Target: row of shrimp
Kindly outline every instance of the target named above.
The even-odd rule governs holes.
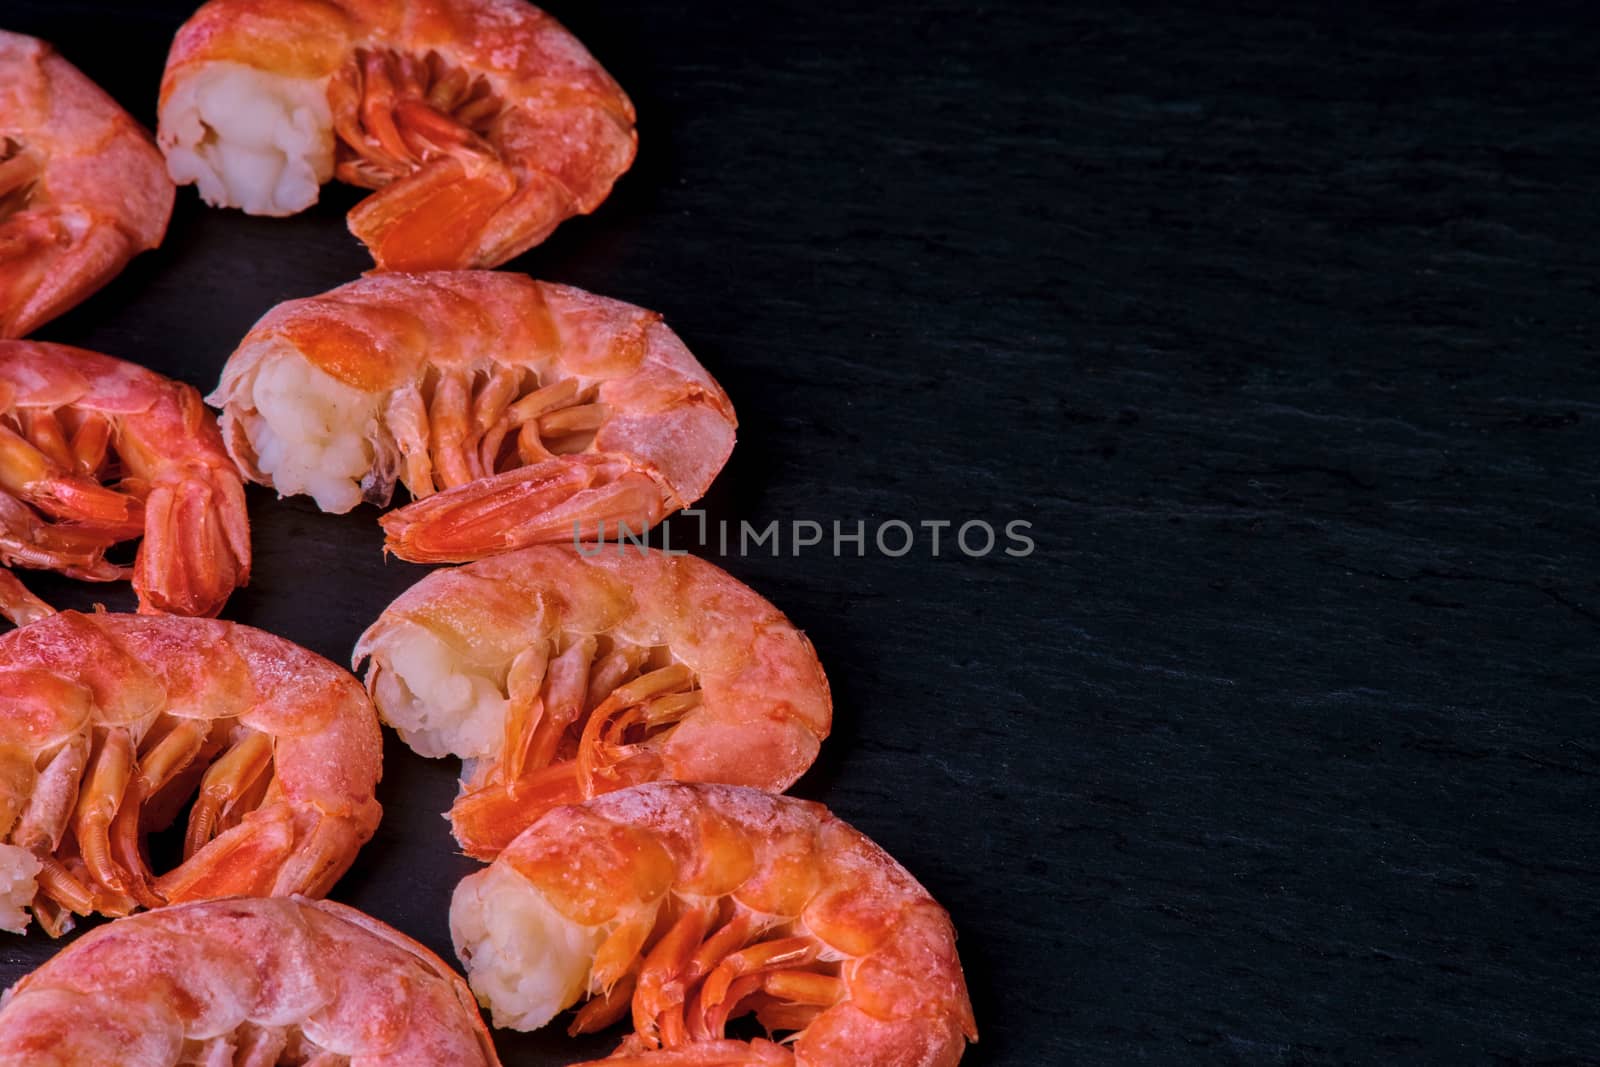
[[[532,1030],[574,1005],[573,1034],[633,1024],[608,1064],[954,1065],[977,1035],[948,916],[906,870],[819,805],[778,795],[810,768],[832,726],[830,687],[809,641],[776,607],[717,567],[689,556],[605,550],[606,528],[639,533],[703,496],[731,453],[737,423],[728,397],[658,314],[568,287],[488,271],[599,204],[634,156],[633,109],[576,39],[524,0],[211,0],[178,31],[161,86],[159,149],[118,106],[40,42],[0,32],[0,232],[0,338],[24,334],[83,299],[164,234],[176,182],[196,182],[208,203],[279,216],[306,208],[331,177],[376,190],[348,218],[378,268],[365,279],[269,310],[226,362],[208,412],[196,389],[106,356],[42,342],[0,340],[0,562],[98,581],[132,578],[141,614],[56,612],[0,569],[0,611],[19,627],[0,638],[0,926],[65,933],[81,915],[114,917],[13,988],[0,1006],[0,1063],[497,1064],[474,994],[498,1025]],[[251,573],[245,480],[338,512],[390,503],[398,481],[411,501],[381,516],[387,550],[414,562],[466,564],[433,572],[391,604],[356,643],[352,674],[271,634],[212,618]],[[448,815],[462,850],[489,864],[456,889],[449,928],[468,983],[416,942],[353,910],[321,902],[379,823],[380,719],[419,755],[462,759],[460,792]],[[111,562],[114,546],[143,536],[132,565]],[[767,1037],[738,1037],[748,1015]]]
[[[386,506],[398,480],[413,500],[384,518],[390,550],[415,561],[454,561],[618,527],[639,531],[701,497],[730,454],[737,420],[726,395],[655,313],[566,287],[462,268],[495,267],[544,239],[562,219],[595,210],[633,159],[637,141],[629,99],[571,33],[524,0],[211,0],[178,30],[160,88],[158,146],[123,109],[43,42],[0,30],[0,338],[20,337],[84,299],[165,235],[177,182],[196,182],[207,201],[264,215],[303,210],[332,177],[377,190],[350,214],[351,229],[372,249],[378,273],[327,294],[274,308],[244,339],[211,399],[221,407],[226,451],[248,478],[341,513],[364,501]],[[250,570],[239,483],[193,390],[83,352],[0,347],[0,561],[108,581],[131,572],[106,560],[105,548],[143,533],[147,542],[133,573],[145,609],[213,615]]]
[[[243,478],[314,499],[325,511],[346,512],[364,501],[387,505],[398,480],[413,501],[382,516],[388,550],[417,563],[470,560],[539,543],[604,539],[608,530],[641,532],[702,496],[733,450],[736,421],[727,396],[658,315],[624,303],[514,274],[464,271],[377,275],[268,312],[229,359],[211,401],[221,408],[220,428],[195,389],[124,361],[68,346],[28,341],[0,341],[0,564],[50,569],[91,581],[132,577],[142,610],[213,616],[250,576],[251,552]],[[144,537],[132,567],[109,561],[108,549]]]
[[[666,782],[634,787],[549,811],[490,866],[462,881],[450,906],[451,931],[471,986],[423,946],[349,907],[302,898],[237,897],[179,904],[113,922],[88,933],[10,989],[0,1010],[0,1066],[290,1064],[363,1067],[492,1067],[500,1062],[472,997],[489,1006],[496,1024],[531,1030],[581,1000],[570,1031],[592,1032],[629,1017],[634,1028],[612,1055],[594,1064],[676,1067],[901,1067],[951,1067],[976,1033],[949,918],[923,887],[876,845],[816,804],[745,787]],[[729,1022],[747,1014],[782,1041],[728,1037]]]
[[[178,30],[160,87],[158,139],[43,41],[0,30],[0,339],[21,337],[82,301],[165,236],[178,183],[197,183],[208,202],[275,216],[304,209],[332,177],[376,190],[349,218],[382,272],[495,267],[541,241],[564,219],[596,209],[635,156],[634,112],[627,97],[580,43],[547,14],[521,0],[211,0]],[[412,560],[460,560],[622,521],[638,530],[700,497],[728,456],[736,423],[725,394],[654,314],[563,287],[493,275],[380,276],[268,315],[230,363],[218,393],[228,451],[250,478],[343,512],[362,499],[384,503],[399,479],[416,501],[386,519],[392,549]],[[212,615],[250,572],[241,485],[194,390],[86,352],[0,346],[0,562],[102,580],[133,576],[143,609]],[[108,562],[105,549],[143,534],[146,544],[133,568]],[[432,355],[452,333],[462,338],[449,357]]]
[[[293,214],[317,202],[321,185],[334,179],[376,191],[349,212],[349,229],[372,253],[377,269],[408,271],[496,267],[544,240],[563,220],[595,210],[635,158],[637,139],[632,102],[578,40],[546,13],[520,0],[210,0],[182,26],[173,42],[160,86],[155,140],[117,103],[43,41],[0,29],[0,338],[23,336],[98,291],[137,254],[160,246],[172,214],[176,184],[196,184],[207,203],[272,217]]]
[[[145,1063],[287,1062],[494,1063],[492,1048],[456,977],[402,936],[358,915],[350,955],[381,951],[429,974],[427,983],[365,977],[346,957],[263,949],[331,921],[308,907],[217,898],[326,894],[378,825],[379,716],[421,755],[463,758],[462,792],[449,815],[462,850],[491,864],[459,884],[450,908],[450,932],[472,990],[499,1026],[534,1030],[582,1000],[569,1028],[576,1035],[629,1019],[634,1029],[606,1062],[642,1064],[954,1065],[976,1033],[948,916],[903,867],[819,805],[776,795],[809,768],[832,724],[829,685],[810,643],[774,606],[712,564],[687,555],[590,553],[572,546],[537,546],[429,574],[386,609],[356,644],[366,683],[285,640],[234,623],[176,616],[56,613],[0,570],[0,610],[19,626],[0,640],[0,920],[18,930],[28,909],[54,935],[79,915],[162,911],[120,922],[66,950],[0,1006],[0,1064],[24,1062],[53,1033],[61,1063],[90,1062],[108,1024],[85,1028],[81,1015],[100,999],[151,1048]],[[427,1029],[361,1029],[362,1014],[390,994],[409,1005],[423,987],[435,1012]],[[150,838],[167,832],[188,805],[181,860],[162,874],[152,870]],[[291,1013],[272,975],[291,966],[314,988]],[[211,923],[200,946],[172,954],[159,947]],[[168,1021],[208,981],[208,1011]],[[729,1025],[752,1014],[768,1037],[737,1040]]]
[[[416,753],[464,760],[460,793],[449,815],[462,851],[492,863],[460,883],[451,906],[451,935],[472,987],[498,1026],[534,1030],[582,1000],[570,1032],[594,1032],[627,1018],[634,1030],[606,1062],[632,1064],[952,1065],[976,1032],[948,917],[921,886],[883,851],[818,805],[777,795],[809,769],[832,725],[832,701],[826,676],[809,641],[777,608],[724,571],[695,557],[566,547],[536,546],[431,573],[394,601],[358,641],[354,655],[379,713]],[[768,1038],[737,1041],[728,1024],[751,1014]]]

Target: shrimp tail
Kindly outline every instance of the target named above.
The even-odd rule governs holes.
[[[481,233],[498,211],[514,196],[518,185],[514,176],[499,162],[472,155],[441,158],[388,185],[359,204],[348,216],[349,231],[370,248],[379,271],[409,271],[476,266]],[[551,219],[551,230],[564,214]]]
[[[388,513],[380,521],[386,533],[386,550],[410,562],[464,562],[537,544],[563,541],[590,542],[610,536],[639,535],[680,506],[670,486],[649,469],[618,455],[583,454],[555,457],[440,492]]]
[[[0,614],[17,626],[23,626],[56,613],[52,607],[27,589],[10,571],[0,568]]]
[[[468,855],[483,861],[492,861],[528,824],[528,812],[579,802],[587,798],[580,781],[576,763],[569,761],[544,767],[508,785],[497,784],[465,793],[456,800],[448,815],[456,839]]]
[[[176,869],[155,880],[155,891],[169,903],[174,904],[230,896],[270,896],[277,873],[292,856],[296,844],[292,815],[282,808],[253,812],[243,823],[215,838]]]
[[[53,212],[21,212],[0,224],[0,338],[18,338],[80,303],[114,277],[138,249],[112,224],[98,220],[83,220],[81,211],[69,215]],[[0,198],[4,195],[4,185],[0,183]]]
[[[12,338],[21,336],[49,318],[53,286],[47,285],[53,260],[59,255],[61,244],[59,231],[48,217],[32,214],[19,214],[7,219],[0,227],[0,338]],[[0,198],[6,196],[8,176],[12,181],[19,177],[17,163],[27,162],[27,157],[19,157],[0,165]]]
[[[170,904],[239,895],[262,896],[325,895],[350,866],[360,846],[370,838],[379,820],[380,809],[374,800],[349,816],[297,812],[278,805],[251,812],[240,824],[205,843],[178,868],[158,879],[157,890]],[[236,780],[226,786],[236,797],[250,780],[246,774],[227,774]],[[197,837],[199,828],[191,821],[191,838]]]
[[[248,583],[251,561],[248,519],[242,484],[231,471],[223,472],[205,464],[186,464],[154,486],[145,504],[144,540],[136,561],[132,582],[140,600],[139,612],[215,616],[233,589]]]
[[[271,894],[277,896],[299,894],[314,897],[325,896],[353,863],[359,849],[374,833],[382,812],[376,801],[372,801],[351,817],[320,816],[310,834],[304,835],[293,856],[278,872]]]

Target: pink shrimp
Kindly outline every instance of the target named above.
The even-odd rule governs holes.
[[[115,544],[144,535],[131,575],[142,610],[214,616],[235,587],[247,583],[252,557],[243,484],[224,448],[215,422],[195,389],[130,363],[69,346],[25,341],[0,341],[0,561],[8,565],[57,570],[77,578],[107,581],[129,576],[129,569],[108,563],[104,552]]]
[[[240,894],[324,894],[342,874],[378,824],[380,808],[373,794],[381,769],[381,738],[373,707],[355,678],[329,662],[274,635],[230,622],[169,616],[54,613],[0,570],[0,612],[22,625],[0,638],[0,842],[0,887],[10,930],[25,925],[27,906],[53,936],[70,928],[73,914],[121,915],[145,907]],[[181,863],[158,877],[148,866],[146,836],[171,824],[192,796]]]
[[[383,517],[388,551],[417,562],[460,562],[537,543],[589,539],[624,522],[637,532],[701,497],[732,451],[736,421],[727,396],[656,314],[618,301],[508,273],[463,271],[370,276],[319,296],[280,304],[257,323],[230,358],[210,402],[221,408],[225,444],[247,476],[284,494],[310,493],[324,511],[346,512],[364,500],[386,506],[398,478],[415,501]]]
[[[452,937],[470,983],[499,1026],[533,1030],[588,994],[571,1027],[573,1033],[596,1031],[630,1015],[635,1030],[604,1064],[667,1067],[953,1067],[977,1033],[949,917],[916,880],[880,848],[817,804],[734,786],[656,782],[552,810],[516,839],[488,869],[469,876],[457,887],[451,906]],[[787,1032],[793,1049],[768,1041],[740,1042],[725,1037],[728,1020],[752,1012],[769,1033]]]
[[[43,41],[0,30],[0,338],[20,337],[79,303],[107,283],[139,252],[156,248],[164,238],[176,190],[149,135],[119,105]]]
[[[419,753],[430,756],[453,754],[472,761],[450,815],[457,839],[469,854],[489,859],[550,807],[661,778],[726,782],[782,791],[811,765],[832,723],[827,680],[808,640],[773,605],[714,565],[693,557],[602,551],[590,557],[568,546],[543,546],[428,575],[389,606],[356,644],[356,662],[371,656],[366,682],[382,717]]]
[[[409,937],[351,908],[325,901],[241,898],[190,904],[118,920],[88,933],[12,987],[0,1009],[0,1067],[76,1067],[117,1064],[133,1067],[300,1064],[310,1067],[498,1067],[499,1060],[464,982],[443,961]]]
[[[378,191],[350,212],[349,229],[368,246],[381,271],[495,267],[543,240],[563,219],[597,208],[636,154],[635,113],[626,95],[575,38],[541,10],[519,0],[210,0],[177,32],[161,87],[159,138],[173,176],[181,183],[197,182],[206,202],[266,215],[291,215],[317,201],[320,185],[332,178]]]

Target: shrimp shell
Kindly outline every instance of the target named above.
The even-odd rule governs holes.
[[[977,1033],[949,917],[920,884],[879,847],[818,804],[734,786],[656,782],[552,810],[516,839],[489,868],[463,879],[451,904],[452,936],[472,987],[501,1021],[520,1012],[528,980],[506,993],[521,947],[538,944],[549,979],[572,970],[592,997],[571,1026],[574,1033],[598,1030],[630,1012],[635,1030],[604,1063],[696,1067],[758,1063],[796,1067],[951,1067]],[[791,1032],[792,1051],[770,1041],[736,1042],[724,1036],[727,1020],[749,1012],[771,1033]],[[519,1030],[542,1024],[538,1016],[519,1020]]]
[[[21,337],[79,303],[107,283],[139,252],[156,248],[164,238],[176,190],[149,135],[118,104],[42,40],[0,30],[0,338]]]
[[[115,1064],[125,1067],[302,1064],[312,1067],[497,1067],[499,1061],[469,992],[456,972],[422,945],[351,907],[296,897],[289,899],[238,898],[190,904],[119,920],[85,934],[8,991],[0,1011],[0,1067],[76,1067]]]
[[[195,388],[119,359],[63,345],[0,340],[0,563],[57,570],[77,578],[104,581],[127,577],[128,570],[105,561],[104,552],[115,544],[144,535],[131,575],[142,610],[214,616],[234,589],[249,581],[251,550],[243,482],[223,446],[216,423]]]
[[[372,275],[321,295],[280,304],[258,321],[228,361],[209,401],[220,409],[225,444],[247,477],[285,494],[310,492],[323,510],[345,512],[363,500],[387,506],[396,480],[404,482],[415,501],[383,517],[388,551],[415,562],[460,562],[537,543],[596,537],[624,522],[636,533],[701,497],[733,448],[736,418],[727,396],[656,313],[576,289],[497,271]]]
[[[295,214],[317,200],[320,185],[333,178],[378,191],[349,213],[349,228],[370,249],[380,271],[494,267],[542,241],[562,220],[595,209],[633,160],[637,143],[634,109],[625,94],[576,39],[542,10],[515,0],[210,0],[176,34],[162,82],[158,138],[176,181],[197,182],[207,203],[271,215]]]
[[[424,756],[452,754],[471,760],[450,817],[458,841],[469,854],[489,859],[548,808],[659,778],[728,782],[781,792],[810,766],[831,726],[829,685],[809,641],[773,605],[720,569],[695,557],[609,548],[580,552],[570,546],[541,546],[428,575],[392,603],[356,644],[355,664],[372,657],[365,681],[382,717]]]
[[[45,616],[0,637],[0,840],[0,867],[28,865],[39,870],[32,910],[50,934],[60,934],[72,924],[69,914],[123,915],[135,909],[234,895],[325,894],[376,829],[381,809],[373,794],[381,772],[381,736],[372,705],[353,676],[319,656],[263,631],[216,619],[69,612]],[[180,864],[158,877],[149,867],[146,836],[171,824],[193,795]],[[10,580],[0,584],[1,609],[13,617],[35,617],[49,610]]]

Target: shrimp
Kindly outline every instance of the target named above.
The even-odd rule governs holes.
[[[660,778],[728,782],[781,792],[810,766],[831,726],[829,685],[809,641],[773,605],[714,565],[693,557],[611,551],[588,557],[570,546],[541,546],[428,575],[390,605],[360,639],[354,652],[356,665],[371,656],[366,682],[381,715],[417,753],[432,757],[452,754],[469,761],[450,817],[457,840],[474,857],[491,859],[521,831],[554,806]]]
[[[287,900],[242,898],[194,903],[119,920],[87,933],[12,987],[0,1009],[0,1067],[78,1067],[89,1064],[149,1067],[293,1064],[321,1067],[493,1067],[500,1064],[467,986],[455,972],[429,950],[394,929],[350,907],[296,897]]]
[[[315,297],[282,303],[257,322],[228,361],[209,401],[220,409],[226,446],[248,478],[289,494],[309,493],[323,511],[346,512],[364,500],[386,507],[397,479],[405,484],[414,502],[383,517],[387,550],[415,562],[461,562],[538,543],[603,536],[606,524],[626,523],[636,533],[699,498],[732,452],[736,422],[728,397],[657,315],[630,305],[519,275],[490,272],[373,275]]]
[[[330,178],[377,191],[349,213],[349,229],[368,247],[380,271],[495,267],[544,240],[565,218],[594,211],[630,164],[636,152],[635,112],[626,95],[577,40],[546,13],[520,0],[210,0],[178,32],[168,58],[160,95],[158,138],[175,181],[196,184],[207,203],[262,215],[291,215],[313,204]]]
[[[818,804],[737,786],[664,782],[640,786],[550,811],[515,840],[491,866],[461,881],[449,910],[452,938],[473,989],[499,1026],[535,1030],[588,993],[570,1032],[594,1032],[630,1014],[635,1030],[605,1064],[708,1066],[758,1063],[804,1067],[949,1067],[978,1036],[948,916],[915,879],[879,847]],[[752,1011],[768,1033],[790,1032],[793,1052],[767,1041],[739,1042],[725,1038],[727,1021]]]
[[[71,928],[73,915],[124,915],[138,909],[232,895],[325,894],[375,831],[381,810],[373,794],[381,768],[381,737],[374,709],[356,679],[335,665],[281,638],[232,622],[171,616],[55,613],[0,570],[0,611],[21,626],[0,638],[0,880],[7,929],[22,931],[27,907],[53,937]],[[192,796],[179,864],[158,877],[149,867],[146,837],[171,825]]]
[[[42,40],[0,30],[0,338],[21,337],[82,301],[113,278],[137,253],[156,248],[164,238],[176,193],[151,137],[118,104]]]
[[[65,345],[0,340],[0,561],[8,565],[57,570],[73,577],[107,582],[131,576],[143,611],[214,616],[234,588],[247,582],[252,559],[243,482],[224,448],[215,422],[196,389],[130,363]],[[144,535],[132,570],[105,560],[109,547]]]

